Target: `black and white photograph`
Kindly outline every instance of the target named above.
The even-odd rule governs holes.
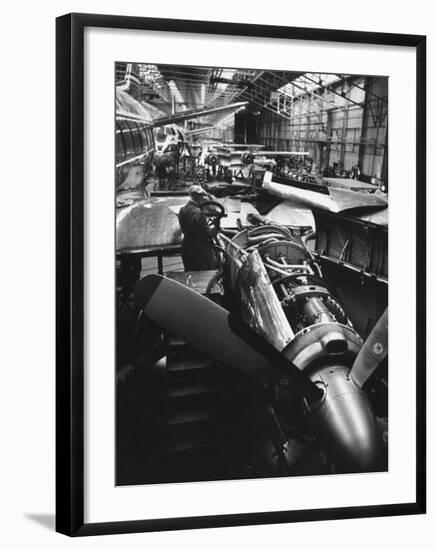
[[[2,227],[3,242],[2,345],[2,547],[8,549],[72,550],[99,549],[262,550],[283,546],[299,550],[370,550],[388,544],[395,550],[432,549],[437,517],[436,434],[437,400],[432,398],[437,384],[434,306],[437,302],[435,239],[437,186],[427,184],[427,152],[437,149],[434,91],[437,85],[437,32],[431,3],[421,0],[404,10],[393,0],[363,2],[314,0],[306,5],[272,0],[266,6],[226,0],[216,3],[77,0],[39,3],[7,3],[4,12],[3,191]]]
[[[389,182],[388,116],[390,79],[385,75],[300,72],[274,69],[154,64],[152,59],[114,63],[115,179],[114,183],[115,251],[115,482],[117,486],[301,476],[346,475],[388,471],[390,433],[388,398]]]

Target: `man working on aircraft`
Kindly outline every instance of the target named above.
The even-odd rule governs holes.
[[[187,204],[180,209],[178,216],[181,229],[184,235],[182,246],[182,258],[185,270],[189,271],[208,270],[217,269],[218,263],[212,240],[217,231],[216,227],[208,221],[208,219],[201,207],[206,201],[212,200],[212,197],[199,185],[194,185],[189,188],[190,199]]]

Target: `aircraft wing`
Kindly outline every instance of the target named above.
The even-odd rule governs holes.
[[[352,190],[358,190],[374,192],[378,189],[376,185],[367,183],[352,179],[347,178],[343,178],[323,177],[324,181],[328,187],[334,187],[347,189]]]
[[[345,189],[321,186],[314,184],[308,184],[301,182],[295,182],[281,178],[277,178],[273,181],[271,172],[267,171],[264,177],[263,188],[272,194],[281,198],[294,201],[311,208],[315,208],[336,213],[354,209],[378,209],[387,208],[388,204],[386,198],[380,194],[373,194]]]
[[[227,211],[227,216],[221,219],[221,227],[224,229],[237,229],[240,223],[244,226],[250,225],[246,217],[250,214],[259,214],[258,210],[253,205],[248,202],[243,202],[238,199],[235,199],[228,197],[221,199],[216,199],[223,203]]]
[[[143,252],[149,252],[180,246],[182,242],[182,235],[177,217],[172,210],[176,207],[181,207],[188,201],[188,195],[179,197],[153,197],[135,203],[117,212],[116,221],[116,245],[117,253],[124,254]]]
[[[215,126],[207,126],[209,127],[200,128],[192,130],[184,130],[185,135],[189,136],[196,135],[204,133],[206,133],[215,129],[217,127]]]
[[[238,229],[240,223],[244,226],[248,225],[247,216],[250,214],[259,214],[259,212],[252,204],[230,197],[224,197],[220,198],[214,198],[215,201],[220,203],[225,207],[226,216],[221,219],[221,229],[231,229],[233,230]],[[174,214],[177,215],[180,209],[186,201],[183,204],[170,206],[170,208]]]
[[[205,108],[197,110],[189,110],[158,118],[153,121],[153,126],[157,127],[175,123],[179,123],[188,120],[227,111],[235,111],[243,109],[249,102],[238,102],[222,106],[221,107]]]
[[[148,111],[141,105],[141,103],[134,99],[131,95],[117,87],[115,96],[116,118],[119,119],[130,120],[150,124],[152,123],[152,117]]]
[[[231,149],[261,149],[265,146],[261,144],[257,144],[229,143],[223,143],[223,146],[228,148]]]
[[[260,155],[269,156],[305,156],[309,155],[309,152],[291,151],[260,151],[251,153],[255,156],[262,156]]]
[[[283,200],[283,201],[271,209],[265,216],[268,221],[277,225],[281,225],[289,227],[302,228],[310,227],[314,232],[315,228],[315,223],[314,216],[310,208],[305,208],[300,204],[295,201],[289,200]]]

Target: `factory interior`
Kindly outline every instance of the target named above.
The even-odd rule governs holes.
[[[116,415],[116,485],[126,485],[332,474],[353,474],[388,470],[388,80],[387,76],[308,73],[278,70],[162,65],[116,62],[115,73]]]

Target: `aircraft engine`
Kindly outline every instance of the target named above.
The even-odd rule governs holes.
[[[252,164],[254,162],[254,158],[255,158],[253,154],[249,152],[244,152],[241,156],[241,162],[246,165]]]
[[[324,280],[319,266],[299,236],[281,226],[263,225],[241,231],[227,244],[227,251],[232,258],[230,265],[230,278],[233,291],[239,298],[244,321],[277,349],[323,390],[323,399],[302,411],[290,397],[289,392],[280,388],[275,392],[278,414],[289,424],[299,424],[321,442],[335,465],[343,471],[370,471],[380,467],[382,452],[382,438],[367,394],[350,378],[350,370],[363,344],[362,339],[355,330],[338,300],[331,292]]]
[[[205,160],[206,164],[210,164],[208,165],[213,166],[217,165],[219,160],[217,154],[213,153],[209,153]]]

